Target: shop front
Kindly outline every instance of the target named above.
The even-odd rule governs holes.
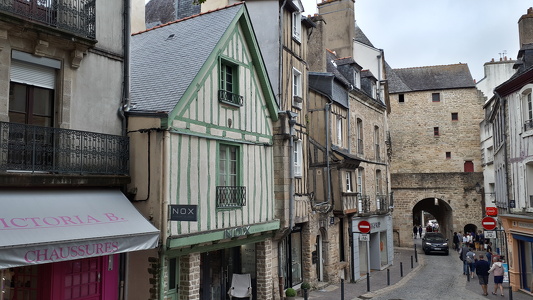
[[[389,215],[382,216],[360,217],[354,217],[352,220],[353,245],[352,243],[353,258],[352,277],[356,280],[364,276],[372,270],[381,270],[392,264],[394,252],[393,248],[392,231],[392,217]],[[361,233],[358,226],[360,221],[368,221],[370,225],[370,232],[366,234]]]
[[[124,259],[124,253],[128,252],[155,248],[158,244],[159,231],[140,214],[119,190],[43,190],[23,191],[17,190],[7,191],[0,191],[0,201],[10,205],[4,205],[0,215],[0,272],[2,276],[0,300],[92,299],[118,299],[121,263]]]
[[[505,258],[505,262],[509,262],[509,277],[510,283],[514,291],[521,290],[530,293],[533,291],[533,219],[527,216],[515,214],[510,215],[504,215],[498,216],[501,220],[507,236],[508,250],[509,248],[508,258]]]

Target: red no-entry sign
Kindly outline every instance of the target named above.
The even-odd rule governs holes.
[[[496,228],[497,223],[495,219],[491,217],[486,217],[482,219],[482,225],[485,230],[492,230]]]
[[[486,207],[486,212],[487,216],[497,216],[498,212],[498,211],[497,207]]]
[[[363,221],[365,220],[358,222],[358,228],[361,233],[365,233],[365,234],[370,232],[371,226],[370,228],[370,223],[367,221]]]

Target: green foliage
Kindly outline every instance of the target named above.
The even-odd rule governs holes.
[[[292,288],[288,288],[287,290],[286,288],[285,295],[288,297],[295,297],[297,295],[296,291]]]
[[[308,282],[304,282],[301,284],[301,288],[304,289],[310,289],[311,287],[311,286]]]

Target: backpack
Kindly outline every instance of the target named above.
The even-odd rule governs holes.
[[[469,264],[474,262],[473,254],[472,256],[471,256],[467,254],[466,257],[466,262],[469,263]]]

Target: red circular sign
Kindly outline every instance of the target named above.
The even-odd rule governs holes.
[[[370,224],[368,221],[363,221],[365,220],[358,222],[358,228],[361,233],[369,233],[371,229]]]
[[[482,219],[482,227],[486,230],[492,230],[496,228],[497,223],[495,219],[491,217],[486,217]]]
[[[498,211],[497,207],[486,207],[486,214],[489,216],[497,216],[498,212]]]

